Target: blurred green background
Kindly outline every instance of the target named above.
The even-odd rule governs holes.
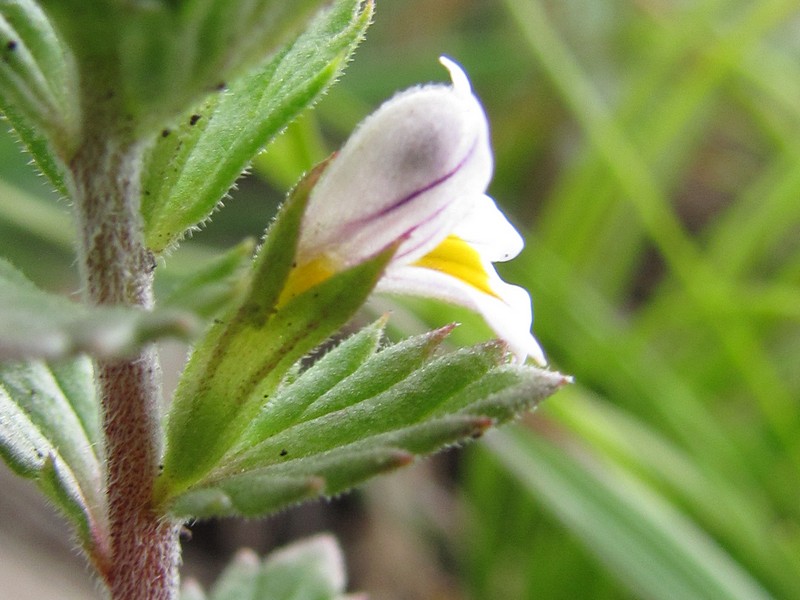
[[[353,588],[369,590],[374,598],[572,599],[577,598],[800,598],[800,32],[800,7],[796,0],[377,0],[376,21],[341,82],[262,157],[209,226],[167,260],[164,276],[246,236],[259,236],[285,191],[301,172],[339,145],[356,123],[396,90],[447,76],[435,59],[444,52],[464,65],[491,117],[497,173],[490,191],[528,238],[525,253],[500,269],[505,278],[529,288],[534,300],[536,334],[556,368],[575,375],[576,382],[519,425],[491,434],[482,442],[372,484],[341,502],[301,508],[257,527],[234,522],[196,526],[196,540],[187,544],[188,571],[201,574],[212,569],[209,555],[244,541],[260,549],[316,527],[332,528],[342,536],[353,572]],[[0,137],[0,251],[43,287],[76,292],[68,211],[33,174],[10,136]],[[406,333],[454,317],[437,306],[410,303],[395,308],[395,324]],[[473,341],[487,332],[465,326],[456,333],[460,341]]]

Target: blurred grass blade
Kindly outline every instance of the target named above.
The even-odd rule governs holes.
[[[0,178],[0,199],[2,206],[0,213],[0,220],[12,225],[30,236],[34,236],[45,242],[55,245],[66,252],[74,249],[76,241],[73,224],[66,206],[60,206],[51,199],[43,199],[12,184]]]
[[[767,599],[771,596],[700,529],[677,510],[640,483],[618,472],[585,464],[585,460],[570,455],[566,448],[555,446],[524,429],[509,429],[487,436],[486,442],[504,468],[575,535],[636,595],[665,600],[684,598],[716,600],[727,599],[752,600]]]
[[[505,0],[506,5],[520,27],[530,50],[544,67],[581,124],[592,144],[636,212],[646,232],[657,247],[678,283],[685,288],[687,300],[694,304],[720,340],[722,349],[731,357],[749,390],[757,400],[774,433],[781,441],[796,463],[800,466],[800,452],[794,443],[797,405],[790,391],[770,360],[749,323],[725,316],[720,310],[730,297],[736,297],[735,283],[724,278],[722,272],[713,268],[678,218],[652,168],[612,113],[553,26],[546,10],[538,0]],[[745,6],[737,16],[736,29],[720,43],[717,76],[723,72],[727,61],[733,61],[748,41],[753,40],[781,22],[781,18],[797,9],[794,0],[771,0]],[[665,106],[657,115],[670,120],[676,112]],[[697,78],[702,81],[705,75],[701,70]],[[663,131],[670,132],[672,128],[664,126]],[[699,102],[703,95],[694,93]]]
[[[598,461],[611,464],[656,489],[676,503],[684,506],[704,524],[707,532],[726,546],[752,575],[770,583],[780,597],[800,597],[800,580],[793,575],[800,569],[800,558],[791,542],[784,537],[772,535],[774,523],[781,518],[772,511],[762,490],[747,485],[747,479],[727,480],[717,472],[709,472],[693,461],[691,456],[641,420],[577,387],[571,387],[560,394],[559,401],[548,405],[548,414],[585,444]]]

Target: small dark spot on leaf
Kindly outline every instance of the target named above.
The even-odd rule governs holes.
[[[8,51],[12,51],[16,50],[17,46],[17,41],[13,40],[9,40],[6,45],[6,47]]]
[[[161,133],[161,136],[165,138],[169,136],[171,132],[170,131],[169,129],[163,129]]]
[[[150,196],[151,194],[152,193],[148,190],[145,190],[144,193],[145,196]]]
[[[189,122],[190,126],[194,126],[201,118],[201,115],[197,114],[193,114],[190,118]]]
[[[221,320],[216,318],[212,321],[216,324],[222,324],[225,323]]]
[[[292,268],[296,268],[297,267],[297,263],[298,262],[294,261],[291,266]]]
[[[226,82],[223,81],[216,84],[215,88],[217,91],[221,91],[227,88],[227,86]]]
[[[283,457],[288,455],[288,451],[286,449],[282,449],[280,452],[280,456],[282,456]]]

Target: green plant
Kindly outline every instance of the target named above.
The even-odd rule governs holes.
[[[170,295],[156,299],[153,275],[187,233],[206,221],[252,159],[335,80],[369,25],[374,5],[359,0],[222,2],[217,0],[94,3],[12,0],[0,3],[0,107],[53,189],[70,199],[77,232],[77,256],[83,299],[79,304],[35,287],[7,262],[0,263],[3,302],[0,314],[0,453],[13,470],[34,481],[74,525],[79,542],[111,598],[170,598],[178,596],[179,530],[185,519],[230,515],[263,516],[300,500],[336,494],[372,476],[411,463],[415,457],[470,438],[529,409],[569,380],[541,367],[545,359],[530,330],[530,299],[523,289],[502,282],[491,264],[518,254],[522,241],[485,192],[493,169],[486,118],[461,68],[444,58],[453,84],[416,88],[396,96],[366,120],[340,152],[309,171],[290,192],[255,253],[247,241],[186,273],[175,274]],[[452,326],[385,345],[385,318],[358,330],[309,366],[303,358],[347,324],[375,291],[442,298],[478,312],[501,339],[445,353],[440,348]],[[261,566],[244,557],[232,566],[210,596],[284,598],[295,587],[308,597],[341,598],[344,583],[338,550],[327,537],[276,554]],[[160,369],[154,341],[175,336],[193,341],[193,351],[173,398],[162,416]],[[203,597],[203,592],[190,584],[184,597]]]

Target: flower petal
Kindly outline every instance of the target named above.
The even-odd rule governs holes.
[[[505,261],[517,256],[522,250],[524,246],[524,240],[513,225],[508,220],[490,196],[482,195],[470,199],[469,205],[466,209],[463,219],[458,222],[453,231],[454,234],[463,239],[476,249],[484,258],[492,262]]]
[[[433,298],[464,307],[481,315],[498,337],[506,342],[518,361],[523,362],[528,355],[541,366],[545,366],[547,362],[541,347],[530,332],[532,321],[531,301],[527,291],[520,287],[508,284],[500,279],[492,268],[491,287],[494,294],[488,294],[465,282],[444,272],[413,265],[407,265],[395,268],[390,268],[377,285],[376,292],[388,294],[411,295]]]
[[[530,332],[532,317],[530,298],[525,289],[505,283],[497,274],[491,262],[511,259],[521,251],[524,241],[486,192],[493,168],[487,119],[465,73],[450,58],[439,59],[450,72],[452,85],[431,85],[414,88],[396,95],[363,122],[337,155],[330,161],[311,192],[302,222],[295,267],[287,285],[289,295],[315,284],[342,269],[362,263],[391,245],[398,244],[382,279],[377,283],[376,291],[432,297],[458,304],[478,313],[510,347],[520,362],[529,356],[542,365],[546,364],[543,352]]]
[[[299,260],[309,260],[321,253],[327,253],[344,266],[361,262],[397,240],[410,235],[421,226],[446,214],[449,206],[467,194],[479,193],[486,189],[493,169],[487,119],[479,102],[469,91],[466,76],[452,62],[449,67],[458,86],[432,85],[410,89],[395,96],[364,121],[324,172],[311,194],[299,246]],[[429,232],[440,231],[441,227],[431,226]]]

